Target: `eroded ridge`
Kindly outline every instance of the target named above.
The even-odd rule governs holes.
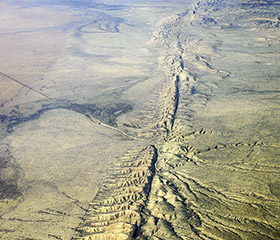
[[[274,107],[274,101],[279,103],[278,90],[264,86],[264,81],[257,78],[263,79],[263,72],[254,71],[254,76],[248,76],[247,70],[243,70],[243,64],[253,69],[273,65],[278,56],[270,54],[267,48],[275,49],[280,44],[275,41],[277,37],[279,6],[278,1],[229,1],[225,0],[209,1],[197,1],[192,12],[181,17],[173,18],[160,30],[157,38],[163,51],[162,65],[170,80],[162,95],[162,121],[160,126],[167,129],[167,137],[158,146],[158,160],[150,194],[146,209],[147,214],[146,219],[140,230],[140,235],[145,239],[280,239],[279,212],[279,191],[275,191],[279,183],[279,163],[278,136],[272,132],[276,120],[268,117],[269,114],[260,107],[258,113],[264,116],[262,120],[244,111],[243,122],[234,123],[238,119],[234,111],[240,115],[240,110],[230,102],[231,98],[223,98],[225,94],[237,97],[246,104],[258,105],[258,98],[262,99],[262,104]],[[210,114],[211,109],[216,112],[218,107],[232,111],[221,114],[216,117]],[[217,126],[216,119],[226,122],[226,126]],[[219,105],[222,100],[226,102],[230,107]],[[187,33],[181,30],[183,26],[189,26]],[[272,73],[264,76],[273,81]],[[270,96],[269,100],[263,100],[265,94]],[[248,88],[243,92],[242,87],[245,83]],[[253,81],[259,82],[258,88],[255,87]],[[217,107],[210,108],[213,101]],[[255,132],[251,130],[256,128],[256,122],[259,124]],[[256,51],[261,54],[255,59]],[[253,61],[247,63],[247,56]],[[259,91],[260,86],[267,90]],[[207,120],[200,116],[202,112]],[[270,132],[269,137],[264,131]],[[271,67],[271,72],[276,71]],[[247,123],[248,129],[244,128]],[[230,40],[231,35],[234,41]]]
[[[107,178],[105,179],[93,201],[91,203],[80,225],[76,230],[76,234],[72,239],[94,240],[109,239],[129,239],[137,235],[138,228],[143,223],[142,212],[149,196],[151,182],[155,171],[155,163],[157,159],[157,150],[155,146],[149,146],[142,149],[128,151],[110,171]]]
[[[171,132],[173,128],[174,121],[177,109],[179,98],[179,92],[178,94],[179,88],[179,79],[178,77],[174,77],[171,84],[170,85],[166,90],[165,94],[163,96],[163,102],[164,102],[162,110],[162,118],[158,126],[166,131],[167,134]]]
[[[278,183],[269,184],[270,191],[274,194],[266,194],[259,191],[251,192],[235,192],[235,190],[224,190],[219,184],[215,185],[207,183],[207,177],[216,182],[221,174],[220,170],[227,172],[237,172],[232,176],[228,174],[230,178],[246,180],[243,175],[250,175],[253,180],[254,174],[263,177],[268,174],[276,175],[279,170],[277,166],[267,166],[263,164],[257,169],[253,166],[245,162],[246,168],[238,169],[226,163],[214,162],[206,158],[203,150],[198,150],[186,143],[166,142],[159,149],[157,165],[157,173],[154,178],[147,207],[149,214],[144,225],[141,228],[141,235],[146,237],[146,239],[265,239],[279,239],[279,225],[276,220],[274,213],[279,211],[279,198],[271,186],[275,187]],[[216,158],[223,156],[227,156],[242,151],[244,156],[248,161],[252,157],[246,154],[252,152],[254,148],[267,148],[266,144],[259,142],[252,143],[238,143],[221,146],[217,146],[207,149],[205,153],[209,151],[215,151]],[[213,133],[202,132],[196,134],[195,138],[199,138]],[[213,173],[220,174],[213,177]],[[224,182],[230,184],[225,178]],[[238,166],[244,166],[243,162]]]

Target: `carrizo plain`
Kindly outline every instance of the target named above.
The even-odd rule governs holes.
[[[0,240],[174,240],[280,240],[280,44],[280,0],[133,0],[74,0],[1,0],[0,8]]]

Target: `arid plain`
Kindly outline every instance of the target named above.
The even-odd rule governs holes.
[[[20,1],[0,1],[0,240],[49,240],[53,239],[74,240],[124,240],[223,239],[280,240],[280,104],[280,0],[216,0],[134,1],[122,0],[80,1],[40,0]]]

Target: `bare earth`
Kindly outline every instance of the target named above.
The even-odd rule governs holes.
[[[127,240],[223,239],[280,240],[280,103],[280,51],[280,1],[218,0],[158,1],[108,1],[18,1],[0,1],[0,191],[0,239],[9,240],[61,239],[66,240]]]

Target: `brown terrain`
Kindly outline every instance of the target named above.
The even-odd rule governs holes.
[[[221,239],[280,240],[280,119],[280,67],[280,1],[264,0],[233,0],[145,1],[68,1],[14,1],[0,3],[0,67],[0,137],[0,239],[11,240],[67,239],[78,240],[156,240]]]

